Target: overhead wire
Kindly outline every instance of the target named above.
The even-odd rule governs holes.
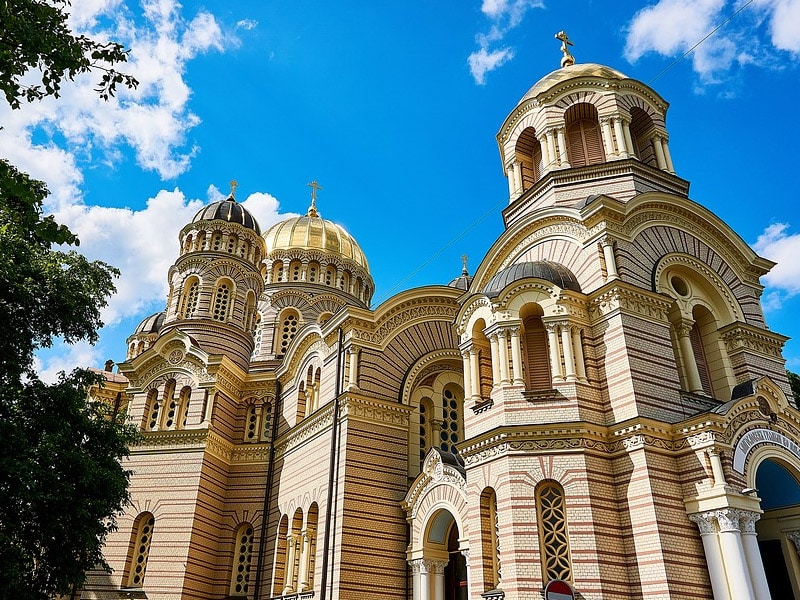
[[[406,282],[413,278],[448,249],[474,229],[487,218],[501,207],[507,201],[503,199],[492,207],[460,233],[443,246],[410,273],[400,280],[391,288],[378,297],[377,304],[388,298]],[[723,27],[755,1],[748,0],[744,4],[711,30],[683,54],[671,63],[654,77],[647,82],[651,85],[719,31]],[[556,165],[556,157],[546,165],[548,169]]]

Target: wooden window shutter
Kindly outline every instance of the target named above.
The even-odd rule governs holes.
[[[540,318],[529,318],[524,321],[524,341],[525,377],[527,390],[543,390],[552,388],[546,332]]]
[[[702,340],[697,324],[695,322],[690,331],[690,339],[698,372],[703,390],[709,395],[713,395],[709,371]]]
[[[580,120],[569,125],[566,132],[568,156],[571,167],[580,167],[587,165],[585,150],[583,142],[583,137]]]

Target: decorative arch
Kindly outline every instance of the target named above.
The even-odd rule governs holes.
[[[567,151],[569,162],[572,167],[579,167],[603,163],[606,159],[601,132],[597,107],[585,101],[571,105],[565,112],[565,117],[567,145]]]

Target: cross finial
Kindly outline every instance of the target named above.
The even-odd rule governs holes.
[[[238,183],[235,179],[230,181],[230,197],[234,199],[235,199],[235,193],[237,186],[238,188]]]
[[[468,276],[467,261],[468,256],[465,254],[461,256],[461,257],[463,265],[462,271],[462,275],[467,276]]]
[[[574,56],[569,52],[568,46],[574,46],[573,42],[568,37],[565,31],[563,30],[555,34],[555,38],[561,40],[562,43],[560,49],[563,54],[561,61],[561,67],[570,66],[575,64]]]
[[[306,185],[312,188],[311,195],[311,204],[308,211],[307,216],[315,217],[319,216],[316,207],[317,191],[323,189],[316,180],[314,180]]]

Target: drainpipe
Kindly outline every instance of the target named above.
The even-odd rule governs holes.
[[[341,326],[338,330],[338,341],[334,405],[331,432],[331,439],[327,501],[327,507],[325,523],[325,534],[323,550],[322,578],[320,600],[326,600],[331,542],[333,534],[331,524],[333,513],[334,489],[334,482],[338,480],[338,441],[339,419],[339,397],[341,393],[341,378],[343,334]]]
[[[261,585],[263,561],[265,552],[266,532],[268,521],[270,506],[270,496],[273,483],[274,465],[274,442],[276,438],[281,393],[280,382],[276,380],[276,395],[273,410],[273,415],[269,460],[267,470],[266,486],[262,514],[262,525],[259,538],[259,550],[257,560],[257,565],[254,583],[254,596],[255,600],[260,599],[260,589]]]

